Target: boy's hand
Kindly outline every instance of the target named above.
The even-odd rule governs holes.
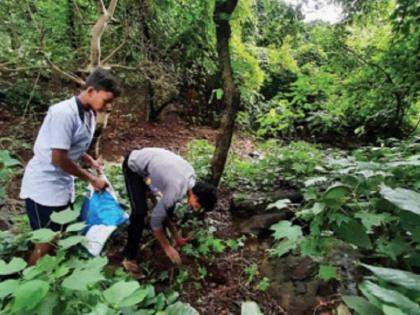
[[[171,261],[173,263],[179,266],[182,264],[182,261],[180,256],[177,250],[172,247],[173,246],[167,246],[169,247],[165,247],[164,250],[166,254]]]
[[[98,177],[92,177],[92,179],[90,181],[91,185],[94,187],[95,191],[99,192],[104,190],[107,186],[108,184],[106,180],[102,178]]]
[[[194,238],[191,237],[189,236],[184,238],[182,237],[180,237],[175,240],[177,245],[181,247],[185,245]]]
[[[103,170],[102,166],[95,160],[92,159],[91,163],[91,167],[97,172],[97,175],[102,175],[104,173]]]

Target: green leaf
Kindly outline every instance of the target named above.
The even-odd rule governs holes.
[[[325,182],[329,179],[328,178],[324,176],[319,176],[321,177],[315,177],[307,179],[304,183],[305,188],[306,187],[320,184]]]
[[[347,196],[351,191],[349,187],[340,183],[335,183],[329,187],[323,195],[323,199],[334,200],[338,200],[343,198]]]
[[[0,282],[0,301],[14,292],[19,285],[19,280],[14,279],[11,279],[7,280]]]
[[[0,260],[0,275],[8,275],[16,273],[22,271],[27,265],[27,263],[21,258],[17,257],[13,257],[11,261],[7,264],[4,260]]]
[[[14,300],[12,308],[13,311],[29,311],[36,307],[46,295],[49,289],[49,285],[48,282],[40,280],[32,280],[24,283],[18,287],[14,294],[15,299]]]
[[[145,300],[145,299],[148,295],[148,291],[144,289],[138,289],[133,293],[122,301],[120,304],[123,307],[129,307],[137,304],[140,303]],[[170,304],[169,301],[168,304]]]
[[[400,208],[414,213],[420,216],[420,194],[414,191],[406,189],[400,188],[393,189],[389,187],[384,184],[382,184],[380,188],[380,193],[384,198]]]
[[[274,231],[274,235],[273,236],[275,240],[279,240],[285,237],[292,241],[296,240],[303,235],[300,226],[296,225],[292,226],[290,221],[281,221],[277,223],[273,225],[272,225],[270,229]]]
[[[386,315],[408,315],[400,310],[400,309],[386,305],[384,304],[382,307],[383,313]]]
[[[378,214],[373,213],[369,211],[364,210],[358,212],[353,215],[357,218],[359,218],[366,229],[368,234],[369,233],[373,233],[372,228],[378,226],[380,226],[385,220],[385,219],[389,218],[389,214],[382,213]]]
[[[401,309],[413,315],[420,315],[420,307],[415,303],[399,292],[381,287],[374,283],[370,281],[364,281],[361,285],[365,287],[368,292],[379,299],[383,301],[397,306]]]
[[[64,249],[67,249],[80,243],[84,241],[86,237],[78,235],[76,236],[71,236],[61,240],[58,243],[58,245]]]
[[[66,277],[63,281],[62,286],[68,289],[82,291],[88,290],[88,285],[93,285],[100,281],[105,279],[100,270],[96,269],[87,269],[85,270],[75,270],[70,276]]]
[[[47,228],[42,228],[44,229],[39,229],[32,232],[31,235],[30,240],[35,243],[47,243],[51,241],[56,237],[57,233]]]
[[[216,98],[217,100],[221,100],[223,98],[224,92],[223,90],[219,88],[220,89],[216,89]]]
[[[394,239],[390,240],[388,240],[382,237],[379,237],[376,241],[376,252],[382,254],[386,257],[390,257],[392,260],[396,261],[399,256],[410,251],[410,247],[406,240],[400,236],[398,236]]]
[[[106,304],[100,303],[96,305],[95,305],[94,309],[89,313],[85,315],[115,315],[118,313],[115,311],[111,312],[111,310]]]
[[[355,220],[350,220],[350,222],[341,224],[339,227],[335,226],[334,229],[338,237],[343,240],[353,244],[359,247],[367,249],[371,249],[372,245],[370,240],[363,225],[362,225]]]
[[[395,269],[389,268],[377,267],[365,264],[361,265],[368,269],[380,278],[391,283],[402,286],[408,289],[413,290],[420,292],[420,275],[411,272]]]
[[[337,278],[337,274],[336,267],[327,265],[320,265],[319,271],[319,275],[321,279],[325,280],[323,281],[328,281],[331,279],[335,279]]]
[[[283,256],[285,254],[291,250],[295,249],[297,245],[297,243],[293,241],[287,240],[285,240],[280,242],[271,250],[271,253],[279,257]]]
[[[76,220],[78,218],[79,214],[78,212],[68,209],[66,210],[65,210],[57,212],[53,212],[51,215],[51,221],[61,225],[64,225]]]
[[[276,209],[280,210],[284,208],[287,208],[291,202],[290,199],[282,199],[268,205],[267,208],[268,209],[276,208]]]
[[[83,230],[86,226],[86,224],[82,222],[78,222],[80,223],[75,223],[70,225],[66,228],[66,232],[77,232]]]
[[[256,303],[252,301],[248,301],[246,302],[242,302],[241,309],[241,315],[263,315],[257,303]]]
[[[343,296],[343,300],[347,306],[357,312],[358,314],[363,315],[382,315],[381,311],[375,306],[365,299],[365,298],[357,296]]]
[[[111,287],[104,291],[104,297],[106,301],[112,305],[119,305],[124,299],[128,297],[138,289],[140,288],[140,285],[135,281],[128,281],[130,282],[123,281],[119,281],[111,286]]]
[[[199,312],[193,308],[190,304],[187,303],[183,303],[178,301],[174,304],[169,306],[166,310],[166,315],[199,315]]]

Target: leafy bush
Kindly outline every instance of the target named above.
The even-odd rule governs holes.
[[[76,248],[86,240],[79,232],[84,228],[84,223],[74,223],[79,213],[71,210],[66,210],[52,215],[51,220],[63,226],[61,231],[57,233],[47,229],[33,230],[30,240],[35,243],[44,243],[56,240],[57,253],[55,257],[47,255],[40,259],[35,266],[28,267],[25,261],[17,256],[8,261],[0,260],[0,310],[5,314],[21,314],[25,312],[33,314],[95,314],[99,313],[114,314],[132,314],[136,312],[145,312],[150,315],[163,310],[168,306],[168,315],[176,309],[192,309],[189,305],[185,305],[179,302],[172,306],[176,299],[173,295],[167,297],[161,293],[157,294],[152,285],[141,285],[136,281],[131,280],[129,275],[118,268],[113,274],[107,268],[108,261],[106,257],[86,258],[84,253]],[[64,224],[68,226],[64,230]]]

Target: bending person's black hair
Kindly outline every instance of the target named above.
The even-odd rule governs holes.
[[[212,211],[217,201],[216,190],[214,186],[210,184],[203,182],[197,182],[193,188],[192,187],[192,192],[197,196],[199,204],[203,207],[206,212],[208,211]]]

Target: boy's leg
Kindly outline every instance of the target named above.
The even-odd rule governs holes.
[[[25,200],[26,207],[25,207],[30,223],[32,229],[35,230],[43,228],[48,228],[54,231],[60,231],[61,226],[51,221],[50,217],[53,212],[61,211],[67,208],[69,206],[51,207],[43,206],[37,203],[30,199]],[[48,243],[42,243],[36,244],[28,259],[28,265],[35,265],[38,260],[45,255],[51,252],[53,248],[52,242]]]
[[[141,176],[129,169],[125,160],[123,164],[123,171],[127,192],[130,200],[131,212],[129,220],[128,235],[127,243],[125,249],[125,255],[128,260],[133,260],[137,257],[139,243],[145,223],[145,218],[147,214],[146,193],[147,188]]]

